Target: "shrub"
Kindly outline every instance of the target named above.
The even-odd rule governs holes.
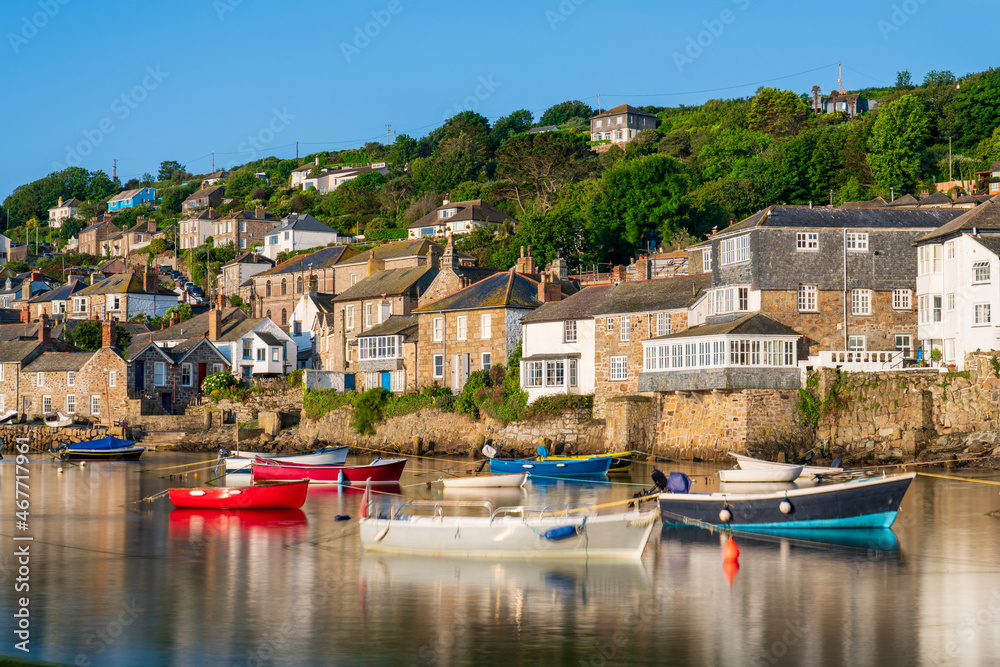
[[[477,400],[476,394],[481,390],[492,386],[492,383],[489,372],[480,370],[471,373],[462,391],[456,400],[455,407],[458,412],[468,414],[474,418],[478,417],[478,408],[481,401],[482,397]]]
[[[575,410],[580,409],[593,410],[593,395],[555,394],[540,397],[528,406],[524,412],[526,418],[538,415],[558,414],[568,410]]]
[[[239,388],[242,382],[234,376],[231,372],[225,371],[216,373],[213,373],[206,376],[203,382],[202,388],[202,392],[206,394],[211,394],[216,391]]]
[[[306,418],[315,420],[320,418],[328,412],[349,405],[353,405],[357,397],[356,392],[352,391],[340,393],[335,390],[314,390],[304,389],[303,394],[303,408]]]
[[[390,393],[379,386],[362,393],[354,403],[354,412],[351,424],[357,433],[375,435],[375,425],[382,420],[381,409]]]
[[[388,399],[382,409],[384,417],[394,417],[412,413],[426,407],[434,405],[435,397],[421,393],[409,393],[398,396],[393,396]]]
[[[289,373],[287,377],[288,383],[290,388],[297,388],[302,386],[303,381],[304,369],[297,369]]]

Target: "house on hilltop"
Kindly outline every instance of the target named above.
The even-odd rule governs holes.
[[[610,141],[616,144],[629,142],[643,129],[655,129],[657,125],[657,118],[652,114],[640,110],[627,104],[623,104],[595,115],[590,120],[591,136],[594,141]]]
[[[57,205],[48,210],[49,227],[55,229],[61,228],[64,221],[69,218],[77,216],[82,202],[74,197],[64,201],[60,195]]]
[[[107,203],[108,207],[108,211],[117,211],[137,206],[143,203],[155,203],[156,199],[156,189],[149,187],[143,187],[138,189],[128,190],[120,193],[111,198]]]
[[[280,223],[267,232],[263,255],[274,261],[279,253],[320,247],[332,244],[347,244],[352,238],[340,235],[338,231],[309,214],[291,213],[281,220]]]
[[[480,227],[487,226],[498,228],[507,221],[517,226],[518,221],[480,199],[455,202],[444,199],[441,205],[408,226],[408,235],[410,239],[432,236],[442,236],[450,234],[464,234],[469,233]]]

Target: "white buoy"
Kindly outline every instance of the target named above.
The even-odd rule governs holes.
[[[786,515],[790,514],[793,510],[793,505],[786,499],[779,504],[779,508],[781,512]]]
[[[60,466],[57,470],[57,473],[62,474],[64,471],[63,467]]]
[[[81,461],[80,464],[81,467],[85,467],[87,465],[86,461]]]
[[[724,523],[728,523],[732,519],[732,515],[731,511],[727,508],[723,508],[719,514],[719,519]]]

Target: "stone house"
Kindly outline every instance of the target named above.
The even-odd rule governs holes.
[[[280,253],[320,247],[332,244],[345,244],[350,242],[352,238],[343,236],[336,230],[309,214],[291,213],[281,220],[281,222],[267,233],[263,254],[274,261]]]
[[[921,358],[930,361],[932,349],[942,351],[942,361],[963,370],[967,355],[971,352],[1000,349],[1000,327],[992,314],[1000,312],[1000,297],[996,285],[1000,283],[1000,203],[994,198],[916,240],[917,267],[916,298],[918,329],[916,338]]]
[[[225,187],[220,185],[204,186],[192,194],[181,203],[182,214],[188,215],[197,210],[212,207],[217,207],[223,203]]]
[[[657,125],[657,118],[653,115],[626,104],[622,104],[611,109],[594,115],[590,120],[591,134],[592,140],[597,141],[605,140],[614,143],[626,143],[634,139],[638,132],[644,129],[655,129]]]
[[[384,270],[376,272],[330,300],[330,310],[335,316],[325,318],[317,330],[318,335],[333,339],[320,346],[327,351],[322,354],[321,364],[323,369],[357,373],[359,357],[357,336],[385,322],[392,316],[408,316],[417,306],[419,297],[433,279],[435,271],[426,265],[408,268]]]
[[[690,272],[712,272],[712,285],[708,289],[706,322],[713,323],[758,311],[804,335],[797,352],[812,365],[833,363],[826,357],[839,352],[885,351],[913,358],[917,333],[916,287],[917,257],[913,242],[962,214],[962,209],[816,208],[805,206],[772,206],[724,229],[703,242],[689,247]]]
[[[214,206],[201,210],[179,222],[176,232],[179,236],[175,240],[181,250],[199,247],[205,244],[205,239],[214,234],[214,222],[222,217],[214,211]]]
[[[541,284],[543,295],[550,294],[550,300],[558,300],[563,295],[557,282],[550,290],[545,290],[543,282],[519,273],[513,269],[491,276],[431,303],[421,306],[413,311],[418,317],[418,339],[416,373],[416,387],[445,386],[457,393],[463,388],[471,372],[488,369],[495,363],[506,363],[509,355],[521,342],[521,319],[544,303],[539,297]]]
[[[594,329],[593,375],[594,379],[594,415],[603,416],[607,399],[613,396],[639,393],[639,375],[643,366],[643,341],[653,338],[682,331],[690,326],[691,311],[698,302],[704,299],[706,290],[711,285],[711,274],[700,274],[670,278],[638,280],[615,285],[593,309]],[[645,265],[647,273],[650,268],[646,259]]]
[[[64,201],[60,195],[57,205],[48,210],[48,227],[55,229],[61,228],[65,220],[77,216],[82,202],[74,197]]]
[[[430,303],[499,272],[498,270],[473,266],[470,261],[462,259],[455,249],[453,235],[449,233],[447,242],[442,255],[438,256],[434,249],[439,247],[435,244],[430,246],[427,255],[427,265],[436,270],[436,274],[428,287],[419,298],[419,305]]]
[[[411,392],[417,389],[416,378],[418,337],[418,317],[413,315],[406,316],[392,315],[387,320],[357,335],[357,359],[356,368],[360,386],[366,389],[381,387],[394,393]],[[328,338],[324,344],[330,344]]]
[[[429,212],[408,226],[408,237],[412,239],[430,236],[443,236],[449,234],[464,234],[469,233],[480,227],[487,226],[498,228],[507,221],[516,226],[518,221],[480,199],[454,202],[444,198],[442,205]]]
[[[232,243],[236,249],[242,251],[249,250],[256,246],[263,248],[266,234],[278,224],[280,218],[268,212],[263,206],[259,206],[253,211],[239,211],[228,215],[213,222],[211,235],[215,246],[220,247]]]
[[[25,305],[30,320],[37,320],[43,313],[56,318],[64,318],[73,305],[73,296],[88,287],[85,281],[74,275],[70,277],[67,283],[45,292],[40,293],[29,299]]]
[[[444,247],[427,239],[417,239],[381,244],[367,251],[354,254],[339,261],[335,268],[335,289],[320,289],[323,291],[335,294],[341,293],[361,280],[379,270],[409,268],[428,265],[429,252],[440,258],[444,253]],[[471,258],[459,258],[463,261],[472,262]]]
[[[282,326],[287,326],[289,315],[294,309],[301,295],[310,292],[335,294],[347,287],[338,287],[336,268],[339,262],[358,254],[358,250],[350,246],[334,246],[320,249],[312,253],[297,256],[251,276],[252,286],[244,299],[250,306],[251,314],[255,317],[269,317]]]
[[[68,319],[104,319],[109,318],[124,322],[139,314],[149,317],[161,317],[170,308],[178,304],[178,295],[160,287],[158,275],[154,271],[148,270],[141,274],[133,273],[117,274],[99,281],[73,294],[71,307],[67,315]]]
[[[275,267],[274,261],[257,253],[245,253],[238,256],[231,262],[221,266],[221,278],[218,284],[219,292],[224,296],[228,297],[239,294],[239,286],[245,282],[252,276]]]
[[[101,218],[83,229],[79,233],[78,251],[85,254],[100,255],[102,244],[107,238],[122,231],[106,216],[102,216]]]
[[[201,394],[201,386],[206,376],[230,368],[228,358],[205,337],[187,339],[171,347],[162,346],[147,339],[132,343],[127,350],[128,367],[127,382],[129,397],[133,399],[145,399],[168,414],[182,413],[186,407],[194,403]]]
[[[60,411],[70,416],[78,416],[99,423],[110,424],[126,414],[127,400],[126,364],[124,358],[115,349],[114,322],[107,320],[103,323],[102,347],[95,351],[56,352],[51,350],[48,326],[43,323],[36,354],[21,365],[18,386],[20,411],[30,418],[50,412]]]

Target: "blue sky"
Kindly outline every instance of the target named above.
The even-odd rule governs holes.
[[[836,87],[837,61],[844,63],[845,88],[892,85],[898,70],[909,69],[917,82],[931,69],[951,70],[957,75],[988,69],[998,59],[986,4],[925,0],[804,3],[727,0],[689,2],[638,0],[509,0],[505,2],[331,1],[179,0],[170,3],[70,0],[6,0],[0,5],[3,154],[0,164],[0,201],[19,185],[71,164],[109,172],[116,158],[121,181],[156,171],[161,160],[178,160],[194,173],[210,172],[212,150],[219,169],[268,155],[294,157],[296,140],[301,154],[386,140],[386,126],[418,138],[458,111],[471,107],[491,120],[525,107],[539,117],[548,106],[573,98],[606,108],[620,103],[670,105],[752,95],[761,84],[805,92],[817,84],[825,93]]]

